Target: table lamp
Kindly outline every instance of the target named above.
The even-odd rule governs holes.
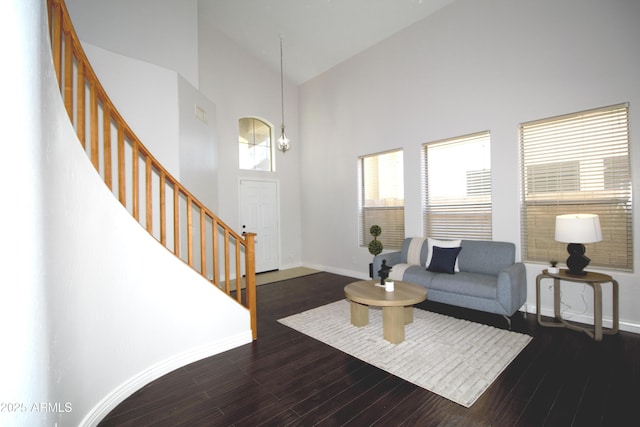
[[[602,234],[598,215],[590,214],[569,214],[556,216],[555,233],[555,240],[559,242],[568,243],[567,248],[569,256],[566,262],[568,269],[568,274],[575,276],[582,276],[588,274],[584,270],[591,260],[585,256],[586,249],[583,243],[592,243],[602,241]]]

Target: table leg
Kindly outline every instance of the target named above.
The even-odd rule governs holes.
[[[610,332],[612,334],[616,334],[619,329],[619,292],[618,283],[616,280],[612,280],[612,306],[613,311],[612,316],[613,317],[612,322],[613,320],[612,328]]]
[[[404,307],[404,323],[405,325],[409,324],[413,322],[413,315],[414,311],[413,310],[413,306],[408,306]]]
[[[537,320],[539,324],[542,324],[541,315],[541,281],[543,277],[542,275],[538,275],[536,279],[536,312]]]
[[[368,325],[369,321],[369,307],[366,305],[360,304],[350,300],[350,305],[351,323],[355,326],[360,327]]]
[[[593,288],[594,296],[594,338],[597,342],[602,340],[602,291],[600,283],[591,283]]]
[[[560,280],[555,278],[554,279],[554,315],[556,319],[561,319],[561,309],[560,311],[561,303],[561,297]]]
[[[566,327],[566,322],[561,318],[560,305],[560,289],[558,281],[555,280],[553,285],[554,289],[553,293],[554,297],[554,312],[556,321],[543,321],[541,311],[541,283],[545,276],[543,275],[538,275],[536,279],[536,311],[537,321],[539,325],[547,327]]]
[[[383,338],[394,344],[403,342],[405,337],[404,329],[405,315],[405,311],[403,306],[385,306],[383,309]]]

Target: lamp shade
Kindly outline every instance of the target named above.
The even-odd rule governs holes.
[[[598,215],[592,214],[569,214],[556,216],[555,233],[555,240],[560,242],[569,243],[592,243],[602,241],[602,234]]]

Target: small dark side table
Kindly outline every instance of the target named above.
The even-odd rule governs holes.
[[[563,327],[578,331],[584,332],[597,341],[602,341],[602,334],[616,334],[619,329],[619,295],[618,282],[608,275],[594,272],[587,272],[587,274],[582,276],[575,276],[568,274],[568,270],[562,269],[557,273],[551,273],[546,269],[536,277],[536,305],[537,321],[541,326],[556,327]],[[583,283],[588,285],[593,289],[594,295],[594,324],[593,328],[583,327],[570,323],[561,317],[560,305],[561,301],[560,290],[560,281]],[[548,322],[541,319],[540,307],[541,303],[541,281],[546,278],[553,278],[554,313],[556,321]],[[602,327],[602,291],[601,284],[610,282],[612,286],[613,325],[611,329]]]

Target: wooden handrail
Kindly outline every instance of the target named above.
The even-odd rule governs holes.
[[[253,339],[257,339],[255,261],[255,233],[240,235],[214,214],[171,175],[139,140],[110,100],[90,64],[74,29],[64,0],[48,0],[49,26],[54,66],[64,104],[81,144],[95,168],[114,195],[141,225],[163,245],[217,287],[246,307],[250,313]],[[245,292],[241,290],[244,258]],[[153,224],[157,214],[158,224]],[[222,255],[225,262],[219,262]]]

